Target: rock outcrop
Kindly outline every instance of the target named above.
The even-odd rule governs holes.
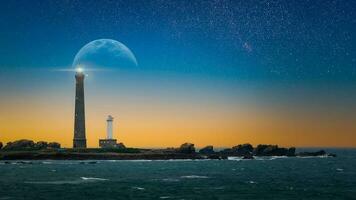
[[[190,143],[185,143],[181,145],[179,149],[178,147],[178,152],[180,153],[184,153],[188,154],[195,153],[195,149],[194,144]]]
[[[253,156],[295,156],[295,149],[294,147],[288,148],[281,148],[277,146],[279,145],[269,145],[261,144],[254,148],[251,144],[245,143],[247,144],[240,144],[235,146],[231,148],[224,149],[218,153],[221,155],[242,157],[246,159],[253,159]]]
[[[199,150],[199,153],[204,154],[214,154],[215,152],[213,148],[214,147],[210,145],[208,146],[207,146]]]
[[[236,156],[246,156],[248,157],[252,155],[253,150],[253,146],[251,144],[245,143],[247,144],[242,144],[232,147],[232,154]]]
[[[218,153],[222,154],[227,155],[232,155],[233,153],[233,152],[232,148],[227,148],[222,150]]]
[[[3,146],[3,143],[1,141],[0,144],[0,150]]]
[[[277,146],[279,145],[265,145],[261,144],[263,145],[259,145],[254,149],[253,154],[256,156],[295,156],[295,149],[294,147],[287,149],[289,148],[281,148]]]
[[[292,147],[288,149],[287,156],[291,157],[296,156],[296,152],[295,154],[296,148],[294,147]]]

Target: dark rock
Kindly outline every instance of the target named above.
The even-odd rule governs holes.
[[[215,154],[211,154],[206,157],[208,159],[221,159],[220,155]]]
[[[253,151],[253,154],[257,156],[259,156],[263,155],[264,150],[269,146],[267,145],[263,145],[262,144],[258,145]]]
[[[283,148],[278,147],[278,145],[259,145],[254,149],[253,154],[256,156],[286,156],[289,154],[291,154],[292,155],[295,150],[295,148],[293,149],[292,147],[291,149]]]
[[[48,145],[48,143],[44,141],[40,141],[36,143],[35,146],[36,149],[46,149]]]
[[[296,153],[295,155],[296,148],[294,147],[292,147],[288,149],[287,156],[292,157],[292,156],[296,156]]]
[[[330,153],[327,155],[330,157],[336,157],[336,154]]]
[[[5,145],[4,150],[29,150],[34,149],[35,144],[32,140],[28,140],[22,139],[24,140],[19,140],[12,142],[8,142],[6,146]]]
[[[0,144],[0,150],[3,146],[3,143],[1,141]]]
[[[207,146],[199,150],[199,153],[204,154],[214,154],[215,153],[213,147],[214,146],[208,145],[210,146]]]
[[[114,146],[117,148],[121,149],[125,149],[126,148],[124,144],[122,143],[118,143]]]
[[[220,154],[229,155],[233,153],[233,150],[231,148],[228,148],[224,149],[219,152]]]
[[[253,151],[253,147],[252,145],[247,143],[248,144],[242,144],[232,147],[232,154],[236,156],[249,156],[251,155]]]
[[[206,156],[207,159],[222,160],[229,158],[225,155],[214,154],[210,154]]]
[[[19,164],[33,164],[33,162],[29,161],[19,161],[15,163]]]
[[[194,144],[190,143],[185,143],[183,144],[182,144],[178,150],[178,152],[183,153],[189,154],[194,153],[195,153],[195,149]]]
[[[242,157],[244,158],[241,159],[254,159],[253,155],[252,154],[248,154]]]
[[[48,144],[47,147],[53,149],[59,149],[61,147],[60,143],[54,142],[52,142]]]
[[[311,152],[301,152],[296,155],[298,156],[304,157],[311,156],[325,156],[329,155],[323,150],[319,150],[321,151]]]

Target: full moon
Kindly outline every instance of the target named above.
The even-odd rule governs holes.
[[[138,66],[137,61],[134,55],[129,48],[120,42],[110,39],[99,39],[90,42],[81,48],[75,57],[73,63],[73,67],[78,68],[78,67],[85,68],[97,68],[95,67],[102,68],[100,67],[107,68],[124,68]]]

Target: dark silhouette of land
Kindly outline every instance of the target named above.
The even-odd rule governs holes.
[[[329,154],[322,150],[314,152],[304,152],[296,153],[296,147],[286,148],[278,147],[278,145],[258,145],[254,147],[250,144],[242,144],[229,148],[218,151],[214,150],[213,146],[207,146],[197,151],[194,146],[194,144],[186,143],[177,148],[155,149],[127,148],[129,147],[122,146],[118,148],[61,148],[59,143],[53,142],[49,143],[42,141],[36,142],[36,143],[30,140],[19,140],[7,143],[4,147],[0,141],[0,160],[41,160],[45,159],[60,160],[142,160],[158,160],[181,159],[226,159],[229,157],[240,157],[244,159],[254,159],[254,157],[263,156],[282,156],[293,157],[298,156],[302,157],[309,156],[337,156],[334,154]]]

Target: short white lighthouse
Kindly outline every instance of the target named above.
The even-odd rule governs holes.
[[[107,139],[113,139],[113,119],[114,119],[110,114],[107,119]]]
[[[113,138],[113,122],[114,118],[110,115],[109,115],[106,121],[107,121],[107,134],[106,139],[99,139],[99,146],[102,148],[125,148],[125,146],[121,143],[118,144],[116,139]]]

